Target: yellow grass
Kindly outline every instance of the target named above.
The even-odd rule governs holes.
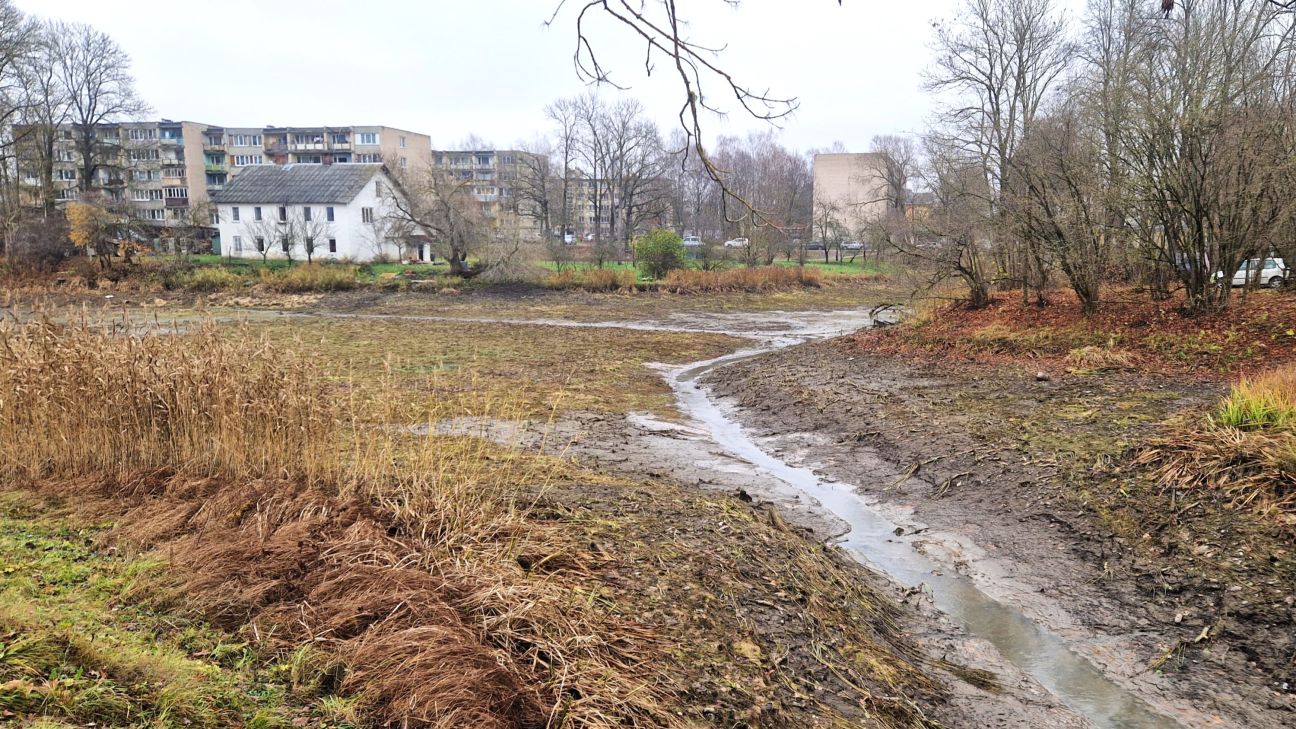
[[[1217,416],[1221,424],[1243,429],[1288,429],[1296,427],[1296,366],[1288,366],[1253,377],[1242,379],[1220,406]]]
[[[805,287],[814,288],[829,285],[821,272],[814,268],[783,266],[764,266],[751,268],[737,268],[718,271],[686,270],[675,270],[670,272],[660,286],[661,290],[676,293],[727,292],[763,292]]]

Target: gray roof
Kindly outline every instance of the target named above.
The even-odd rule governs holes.
[[[244,204],[267,203],[271,204],[350,203],[373,177],[384,168],[379,164],[334,164],[330,165],[296,164],[283,166],[275,165],[252,166],[243,170],[222,190],[212,193],[212,200],[218,204]]]

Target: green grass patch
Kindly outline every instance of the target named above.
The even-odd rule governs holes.
[[[49,511],[32,494],[0,491],[0,723],[36,726],[162,727],[291,726],[293,718],[314,715],[313,726],[349,727],[349,722],[322,720],[326,706],[311,706],[294,698],[288,667],[259,659],[242,640],[168,608],[162,588],[165,565],[152,558],[127,556],[98,546],[106,525],[73,526],[71,519]]]

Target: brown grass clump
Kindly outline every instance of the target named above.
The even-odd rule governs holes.
[[[559,290],[574,289],[596,292],[636,291],[637,273],[631,269],[601,269],[593,268],[581,270],[569,269],[551,274],[544,279],[544,283],[547,288]]]
[[[162,549],[176,567],[183,596],[221,624],[243,628],[266,647],[287,652],[304,643],[319,647],[347,668],[338,688],[360,697],[365,713],[377,720],[413,727],[539,727],[555,716],[582,728],[657,725],[663,684],[651,632],[605,611],[577,590],[588,552],[554,527],[527,520],[514,503],[520,483],[540,490],[562,467],[470,438],[412,435],[406,430],[367,423],[313,362],[260,340],[220,337],[213,329],[132,334],[129,329],[43,323],[4,325],[0,332],[0,477],[32,484],[43,493],[69,496],[102,516],[124,513],[118,534],[129,543]]]
[[[292,266],[277,270],[265,268],[258,269],[259,283],[271,291],[282,293],[304,293],[342,291],[356,288],[358,267],[350,265],[327,265],[316,263]]]
[[[815,288],[828,285],[822,273],[815,269],[797,266],[765,266],[750,268],[737,268],[718,271],[686,270],[672,270],[660,285],[660,290],[680,294],[711,292],[765,292],[793,288]]]
[[[1066,361],[1077,372],[1095,372],[1128,370],[1134,367],[1136,360],[1132,353],[1107,346],[1101,347],[1092,345],[1073,349],[1067,354]]]
[[[1151,467],[1162,487],[1200,491],[1221,497],[1233,507],[1251,509],[1267,516],[1276,515],[1281,523],[1296,527],[1296,367],[1287,366],[1250,379],[1244,377],[1221,403],[1216,413],[1204,422],[1180,427],[1171,436],[1157,441],[1139,455],[1135,463]]]

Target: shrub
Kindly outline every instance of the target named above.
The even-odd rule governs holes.
[[[1296,366],[1289,366],[1266,373],[1254,378],[1244,378],[1235,386],[1219,408],[1217,416],[1221,424],[1241,429],[1279,429],[1296,428]]]
[[[648,278],[663,279],[671,272],[686,267],[686,250],[680,236],[671,231],[663,229],[655,229],[637,241],[635,249],[639,267]]]
[[[679,270],[671,271],[662,283],[661,290],[677,293],[726,292],[764,292],[792,288],[824,286],[823,276],[817,270],[803,267],[765,266],[761,267],[711,271]]]
[[[66,218],[56,217],[48,220],[38,219],[25,219],[18,222],[5,238],[5,250],[7,267],[12,274],[52,271],[65,259],[70,248]]]

